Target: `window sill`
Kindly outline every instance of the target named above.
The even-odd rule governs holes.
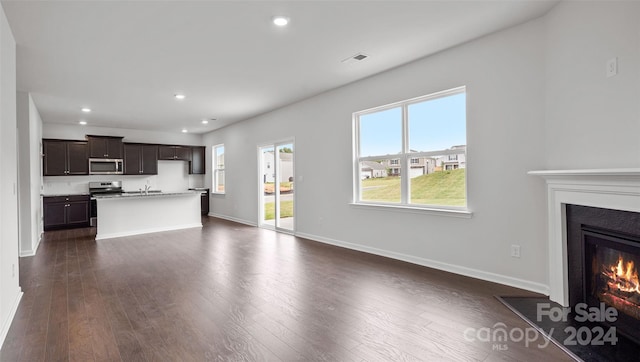
[[[223,192],[222,192],[211,192],[211,195],[219,195],[223,196],[227,194]]]
[[[472,218],[473,214],[472,212],[466,209],[452,209],[421,207],[415,207],[403,205],[375,204],[373,203],[350,203],[351,206],[358,208],[371,209],[384,210],[396,212],[401,212],[433,215],[449,217],[464,218],[468,219]]]

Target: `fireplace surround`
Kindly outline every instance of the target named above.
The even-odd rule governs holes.
[[[572,205],[587,206],[596,208],[625,211],[640,213],[640,168],[621,169],[560,170],[530,171],[528,174],[544,178],[547,185],[548,217],[548,282],[550,299],[566,307],[570,306],[569,286],[566,205]]]

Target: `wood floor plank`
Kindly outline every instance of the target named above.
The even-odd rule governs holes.
[[[492,344],[464,339],[466,328],[490,327],[499,322],[510,328],[526,328],[526,324],[495,299],[495,295],[536,295],[525,291],[294,237],[214,218],[203,217],[203,229],[191,229],[95,241],[95,228],[46,232],[36,256],[20,259],[20,284],[25,294],[0,353],[1,361],[203,361],[207,360],[276,361],[412,361],[435,360],[477,361],[524,360],[567,360],[567,356],[553,344],[543,348],[511,342],[506,350],[495,350]]]

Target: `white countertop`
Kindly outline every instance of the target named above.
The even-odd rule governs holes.
[[[200,195],[201,191],[186,191],[166,192],[162,192],[152,191],[147,194],[138,192],[127,192],[120,194],[114,194],[96,195],[92,196],[97,200],[105,199],[136,198],[161,197],[166,196],[193,195],[195,194]]]

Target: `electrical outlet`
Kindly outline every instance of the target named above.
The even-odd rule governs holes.
[[[512,245],[511,246],[511,257],[518,258],[520,258],[521,254],[521,249],[520,245],[514,245],[516,244]]]
[[[606,76],[608,77],[612,77],[616,75],[617,75],[618,71],[617,56],[613,58],[609,59],[606,64]]]

